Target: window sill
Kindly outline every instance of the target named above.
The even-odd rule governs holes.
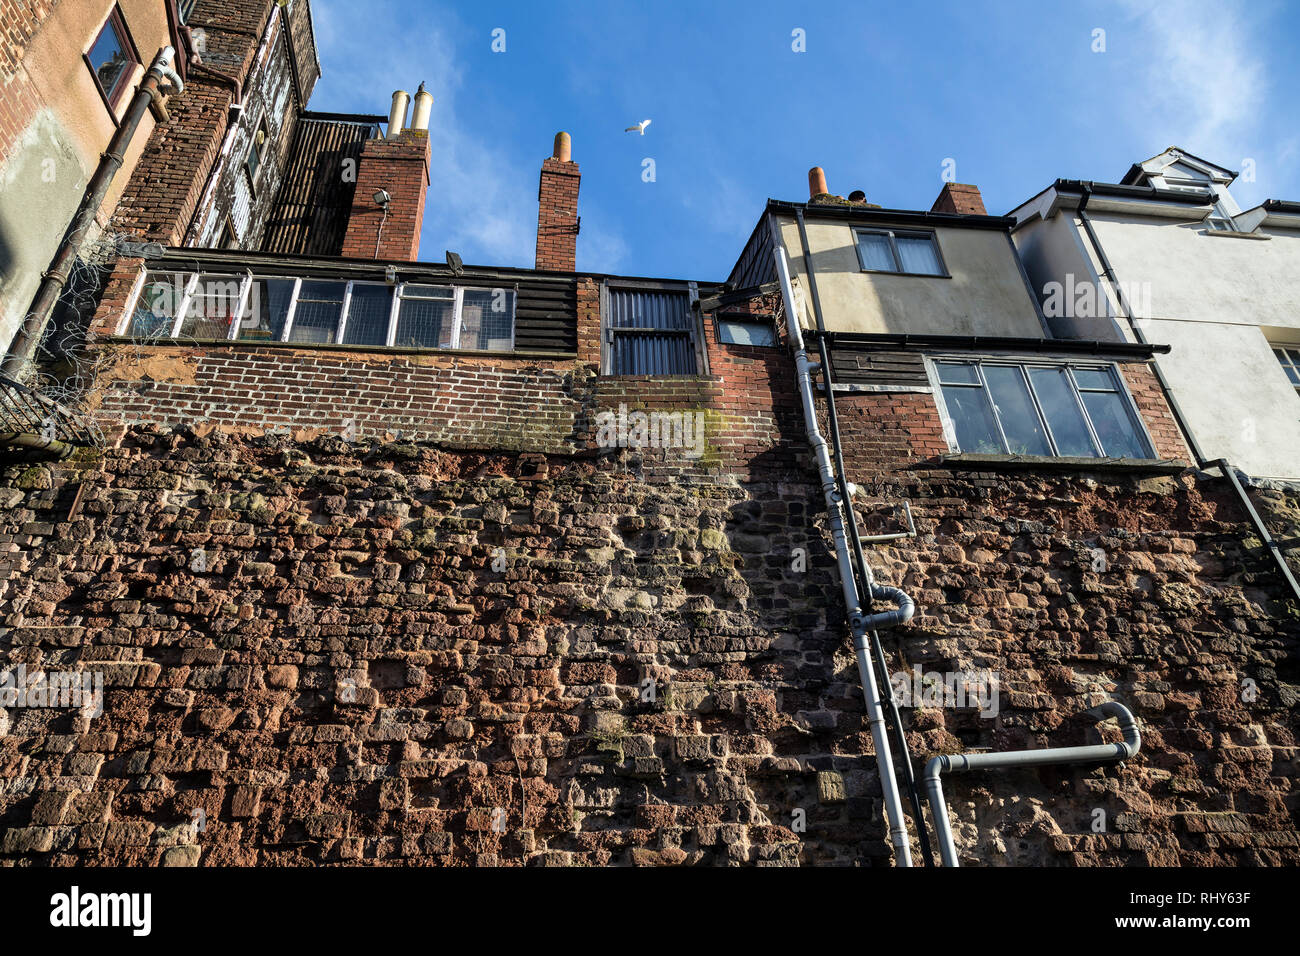
[[[1270,241],[1271,236],[1248,232],[1208,229],[1201,230],[1201,234],[1209,236],[1215,236],[1227,238],[1232,238]]]
[[[940,463],[947,466],[977,470],[1010,470],[1095,471],[1172,474],[1182,472],[1191,465],[1187,462],[1176,459],[1095,458],[1075,457],[1054,457],[996,454],[953,453],[939,456]]]
[[[496,351],[469,349],[394,347],[325,343],[290,342],[248,339],[237,340],[221,339],[170,339],[142,342],[125,335],[104,336],[100,341],[112,345],[133,345],[137,347],[169,347],[182,348],[205,347],[260,348],[368,353],[385,353],[399,355],[439,355],[493,357],[508,359],[541,359],[563,362],[577,359],[577,352],[556,352],[529,350]]]
[[[888,270],[882,270],[860,269],[860,273],[875,275],[883,275],[905,277],[940,279],[952,279],[951,275],[946,273],[942,274],[920,273],[901,272]]]

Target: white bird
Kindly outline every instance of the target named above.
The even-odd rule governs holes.
[[[636,131],[643,136],[646,128],[650,125],[651,121],[650,119],[645,119],[638,124],[624,129],[628,132]]]

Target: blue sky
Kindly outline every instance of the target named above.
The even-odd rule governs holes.
[[[1300,88],[1300,4],[1258,2],[922,3],[642,2],[450,3],[420,0],[311,0],[323,71],[311,109],[386,113],[393,89],[415,90],[422,79],[435,97],[431,128],[433,161],[420,258],[438,262],[449,248],[474,265],[533,265],[538,171],[557,130],[568,130],[582,172],[578,269],[647,276],[725,279],[768,198],[803,200],[809,166],[824,166],[831,191],[843,195],[858,187],[884,207],[928,208],[939,191],[944,160],[955,161],[956,180],[979,185],[990,213],[1003,214],[1059,177],[1116,181],[1130,165],[1175,145],[1232,169],[1254,160],[1255,183],[1238,182],[1232,192],[1244,209],[1268,198],[1300,199],[1300,140],[1294,96]],[[622,130],[647,117],[653,120],[644,137]],[[505,53],[490,49],[496,28],[505,30]],[[645,158],[655,161],[655,182],[641,178]],[[806,52],[793,51],[795,29],[804,31]],[[1105,52],[1094,52],[1096,30],[1104,30]]]

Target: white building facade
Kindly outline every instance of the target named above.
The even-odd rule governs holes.
[[[1271,200],[1242,211],[1229,190],[1238,175],[1174,147],[1131,168],[1118,184],[1060,180],[1014,210],[1013,237],[1052,331],[1063,338],[1141,341],[1172,346],[1157,362],[1187,427],[1205,460],[1225,458],[1242,472],[1254,477],[1300,481],[1300,203]]]

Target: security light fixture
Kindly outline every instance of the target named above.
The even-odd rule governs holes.
[[[464,273],[463,262],[461,256],[448,250],[445,254],[446,262],[454,274],[458,276]]]
[[[376,190],[373,195],[373,199],[376,204],[386,209],[392,198],[390,194],[385,190],[381,188]]]

